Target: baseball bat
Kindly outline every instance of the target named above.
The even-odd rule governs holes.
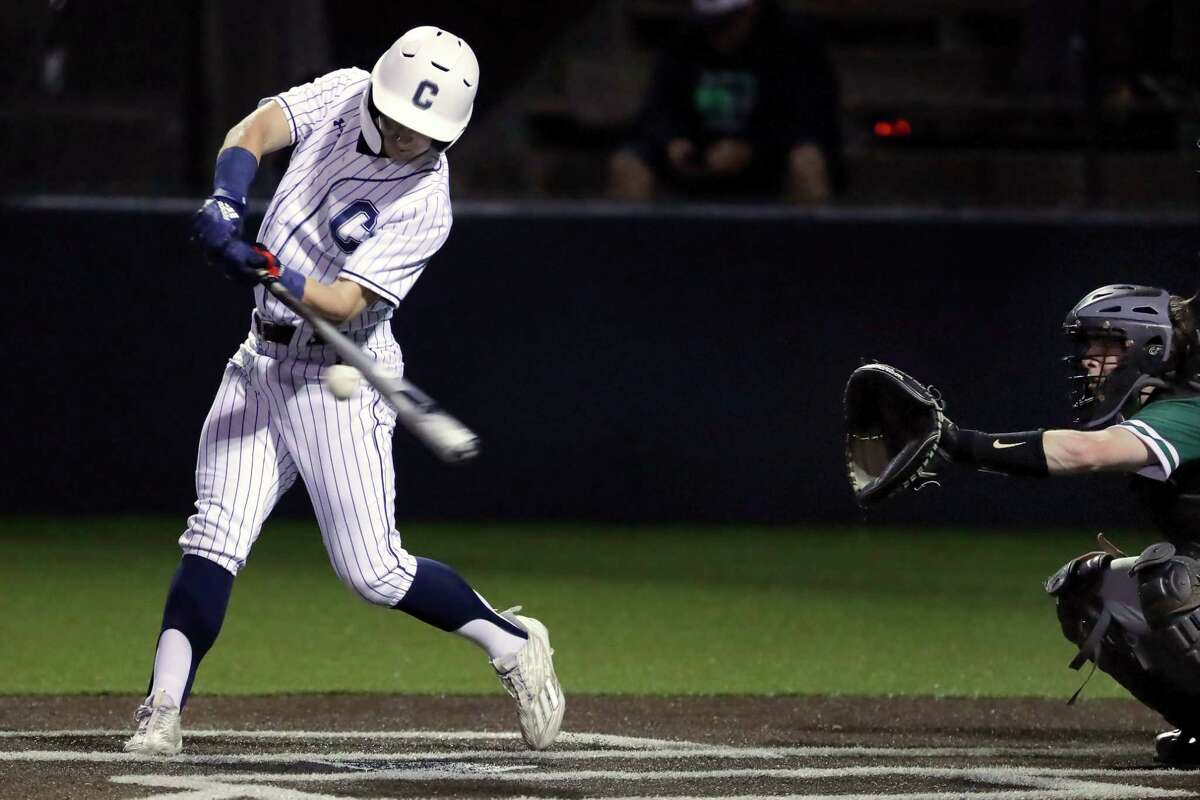
[[[270,279],[265,269],[262,273],[266,290],[310,325],[339,356],[344,363],[359,370],[365,380],[376,389],[395,410],[401,423],[443,462],[455,464],[472,460],[480,453],[479,437],[458,420],[440,408],[434,400],[413,384],[384,370],[376,361],[314,310],[296,298],[278,280]],[[270,260],[275,256],[260,248],[261,253]]]

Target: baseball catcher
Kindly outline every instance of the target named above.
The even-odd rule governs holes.
[[[1150,286],[1108,285],[1088,293],[1067,315],[1062,328],[1068,342],[1075,429],[1041,429],[1011,433],[989,433],[957,427],[947,418],[941,396],[901,371],[882,364],[867,364],[854,371],[846,387],[847,465],[856,499],[864,508],[936,480],[948,464],[1016,476],[1040,477],[1116,471],[1129,473],[1132,498],[1147,509],[1164,538],[1136,557],[1126,557],[1100,536],[1102,550],[1086,553],[1068,562],[1045,582],[1045,590],[1054,598],[1063,634],[1080,649],[1070,666],[1076,670],[1089,660],[1176,727],[1156,738],[1156,759],[1170,765],[1200,765],[1200,384],[1197,380],[1200,343],[1192,301]]]

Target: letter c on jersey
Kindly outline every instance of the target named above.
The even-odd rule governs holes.
[[[418,86],[413,96],[412,101],[415,106],[422,109],[427,109],[431,107],[433,103],[432,97],[437,95],[439,91],[438,85],[428,80],[422,80]]]
[[[361,198],[351,203],[331,219],[330,226],[332,236],[339,248],[346,253],[352,253],[368,238],[375,227],[380,213],[371,201]]]

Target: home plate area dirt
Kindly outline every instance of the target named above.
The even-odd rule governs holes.
[[[1164,726],[1155,715],[1130,701],[1091,701],[1069,708],[1061,701],[1035,700],[782,697],[683,697],[569,696],[564,732],[553,749],[541,753],[525,750],[516,731],[515,713],[507,697],[308,696],[196,697],[184,716],[185,753],[170,759],[139,758],[121,753],[137,697],[0,697],[0,798],[184,798],[188,800],[455,797],[535,798],[636,797],[748,798],[753,797],[1020,800],[1024,798],[1200,798],[1200,772],[1161,768],[1153,759],[1152,736]]]

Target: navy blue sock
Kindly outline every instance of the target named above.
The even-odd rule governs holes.
[[[191,666],[183,696],[180,700],[181,707],[186,703],[200,661],[212,646],[221,628],[231,594],[234,576],[228,571],[210,560],[187,553],[182,559],[173,577],[167,597],[159,635],[169,629],[177,629],[187,638],[192,650]],[[151,684],[146,693],[155,689]]]
[[[472,620],[484,619],[512,635],[523,639],[527,638],[526,632],[506,620],[488,606],[460,575],[446,565],[431,559],[418,557],[416,575],[406,594],[394,607],[428,624],[448,632],[456,631]]]

